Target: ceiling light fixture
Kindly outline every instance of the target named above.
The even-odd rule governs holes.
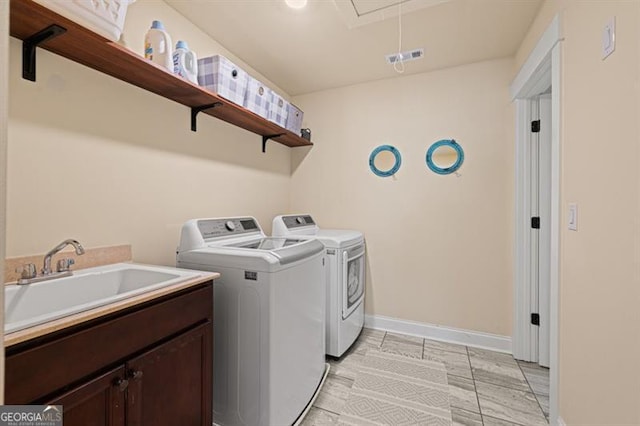
[[[301,9],[305,7],[307,3],[307,0],[285,0],[286,4],[291,8],[296,9]]]

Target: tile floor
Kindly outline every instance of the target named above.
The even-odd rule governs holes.
[[[369,348],[421,359],[428,359],[443,362],[447,367],[453,425],[478,426],[525,426],[548,425],[549,371],[535,364],[516,361],[511,355],[371,329],[364,329],[357,341],[339,360],[330,358],[331,370],[322,390],[304,421],[302,426],[316,426],[336,424],[342,407],[346,401],[355,376],[355,367]]]

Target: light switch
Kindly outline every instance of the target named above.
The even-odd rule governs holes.
[[[568,224],[568,229],[570,230],[577,231],[577,204],[573,203],[569,203]]]
[[[603,29],[602,36],[602,58],[603,60],[609,56],[615,49],[615,17],[612,17],[605,25]]]

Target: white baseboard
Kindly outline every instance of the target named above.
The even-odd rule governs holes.
[[[557,422],[557,426],[567,426],[566,422],[559,416],[558,415]]]
[[[365,314],[365,327],[421,337],[446,342],[492,350],[512,354],[511,337],[448,327],[376,315],[369,315]]]

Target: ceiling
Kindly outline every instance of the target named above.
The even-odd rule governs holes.
[[[310,0],[305,8],[298,10],[288,8],[283,0],[164,0],[169,4],[237,56],[260,72],[292,96],[327,89],[392,77],[400,75],[385,60],[385,55],[399,51],[399,9],[402,8],[402,51],[424,47],[425,58],[405,63],[404,75],[418,73],[514,55],[537,13],[543,0]]]

